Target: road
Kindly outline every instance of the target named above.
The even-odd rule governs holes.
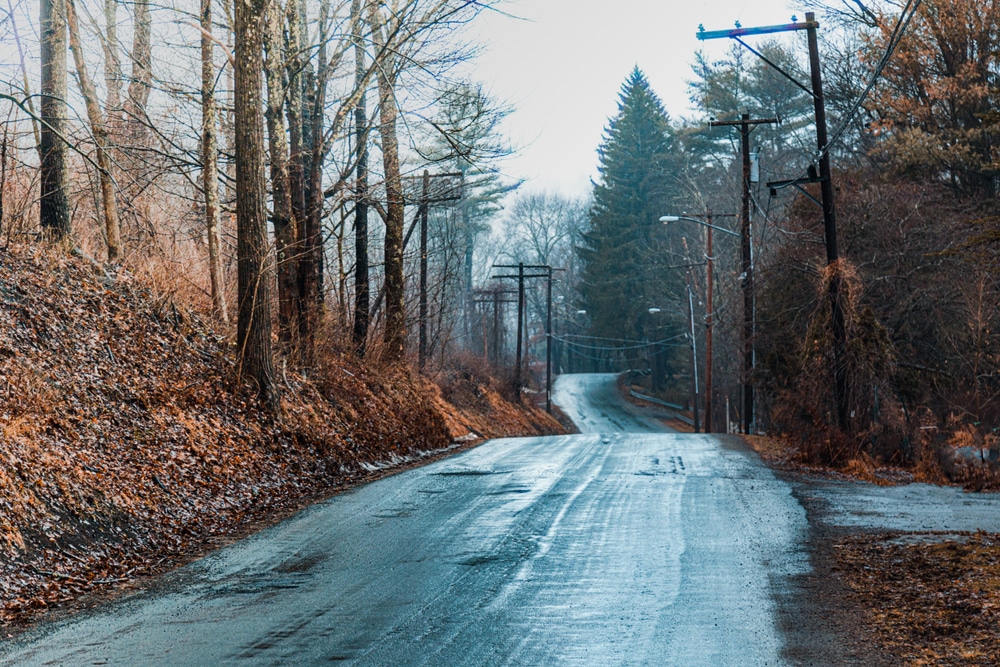
[[[788,665],[782,621],[794,607],[794,579],[809,571],[806,514],[790,489],[752,454],[725,437],[670,433],[660,423],[616,398],[613,375],[572,375],[559,378],[553,398],[580,427],[580,435],[498,440],[422,468],[409,470],[327,500],[258,535],[172,573],[152,589],[68,620],[38,628],[0,648],[0,665],[319,665]]]

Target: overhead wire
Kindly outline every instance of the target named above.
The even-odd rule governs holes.
[[[817,159],[828,153],[835,143],[839,141],[847,129],[848,125],[858,113],[864,101],[873,89],[885,68],[888,64],[895,50],[901,41],[907,27],[921,5],[922,0],[907,0],[906,4],[901,11],[890,37],[884,53],[877,64],[871,78],[865,88],[851,106],[849,111],[844,117],[825,145],[817,154]]]

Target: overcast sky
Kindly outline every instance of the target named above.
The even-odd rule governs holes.
[[[721,56],[730,40],[700,42],[694,37],[700,23],[708,30],[730,29],[738,19],[744,27],[788,23],[793,13],[802,21],[805,12],[787,0],[510,0],[503,7],[520,20],[489,12],[482,16],[474,34],[487,48],[478,61],[475,75],[495,96],[508,102],[517,110],[506,120],[506,131],[521,152],[504,163],[503,171],[512,177],[529,179],[524,188],[552,190],[578,196],[590,192],[590,177],[596,177],[596,150],[609,117],[616,113],[619,88],[635,64],[642,70],[674,119],[690,114],[685,82],[690,79],[694,54],[700,47],[710,56]]]

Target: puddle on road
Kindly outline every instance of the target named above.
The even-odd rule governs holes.
[[[487,495],[496,496],[512,494],[519,494],[530,493],[532,488],[521,485],[505,485],[499,489],[488,493]]]
[[[261,573],[239,576],[220,584],[214,585],[209,589],[214,596],[251,595],[263,593],[273,590],[295,589],[301,586],[305,578],[302,574],[283,575],[272,572],[265,572]]]
[[[321,554],[313,554],[308,556],[292,558],[275,567],[273,571],[284,573],[304,573],[310,570],[318,564],[326,560],[327,555]]]
[[[434,475],[441,476],[483,476],[499,474],[509,474],[513,471],[506,471],[471,469],[455,469],[431,473]]]

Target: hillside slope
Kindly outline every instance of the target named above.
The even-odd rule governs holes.
[[[406,370],[372,373],[350,358],[332,355],[308,382],[290,372],[279,372],[284,391],[281,418],[271,418],[234,387],[234,354],[227,343],[196,317],[146,288],[124,270],[112,278],[87,263],[35,246],[18,246],[0,253],[0,600],[0,625],[18,624],[49,607],[73,601],[86,592],[110,587],[181,562],[209,545],[302,505],[305,501],[370,476],[370,472],[448,448],[459,433],[450,432],[448,424],[495,423],[509,435],[558,431],[558,424],[539,413],[500,402],[479,407],[480,412],[502,408],[503,420],[459,414],[429,382],[416,380]]]

